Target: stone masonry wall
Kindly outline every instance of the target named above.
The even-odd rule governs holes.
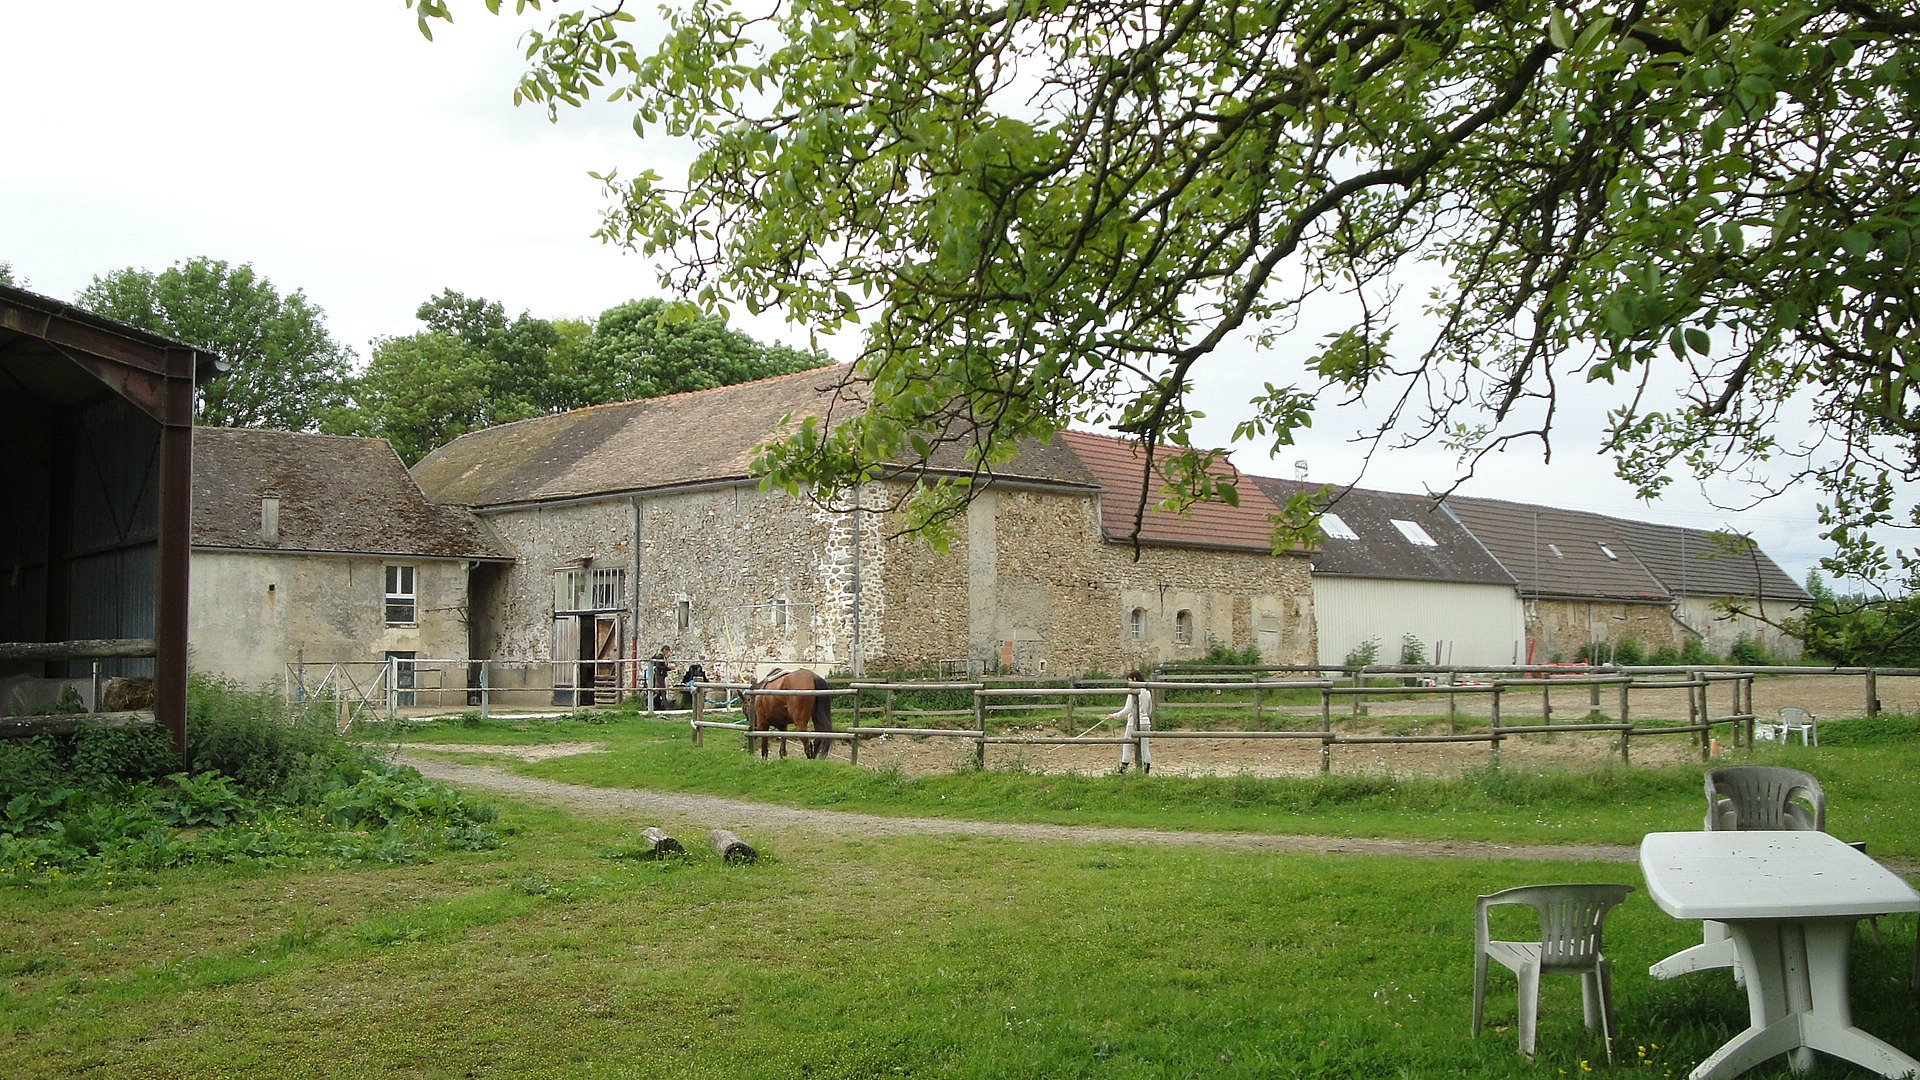
[[[888,665],[913,667],[964,657],[984,661],[988,668],[1074,673],[1095,670],[1115,673],[1164,661],[1200,658],[1214,641],[1237,648],[1255,644],[1270,661],[1312,663],[1314,650],[1309,564],[1305,557],[1147,547],[1136,563],[1130,547],[1100,540],[1094,500],[1090,496],[1003,489],[984,493],[970,506],[965,527],[944,555],[911,537],[889,541],[886,557],[884,634]],[[1189,612],[1192,633],[1185,643],[1175,641],[1176,618]],[[1133,637],[1130,614],[1137,609],[1143,613],[1140,637]]]

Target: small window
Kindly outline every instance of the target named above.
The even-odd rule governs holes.
[[[679,600],[676,606],[676,627],[683,634],[691,629],[691,604],[689,600]]]
[[[789,605],[787,599],[782,598],[775,601],[772,606],[772,615],[773,625],[777,628],[786,628],[789,624]]]
[[[1190,645],[1193,640],[1193,616],[1190,610],[1180,610],[1175,617],[1174,639],[1177,645]]]
[[[1617,561],[1618,557],[1610,548],[1607,544],[1602,543],[1598,545],[1603,555],[1610,560]]]
[[[1417,523],[1409,520],[1399,519],[1392,519],[1392,523],[1399,532],[1409,541],[1420,546],[1437,547],[1436,541]]]
[[[385,620],[388,625],[409,625],[417,622],[417,596],[415,584],[415,567],[408,565],[390,565],[385,567]]]
[[[1131,610],[1128,617],[1128,627],[1130,637],[1135,640],[1144,639],[1146,631],[1146,612],[1144,608],[1135,607]]]
[[[587,568],[583,567],[569,567],[554,571],[554,611],[559,612],[615,611],[625,608],[626,569],[619,567]]]
[[[1334,513],[1329,512],[1322,515],[1320,521],[1320,527],[1327,537],[1335,539],[1352,540],[1359,539],[1358,535],[1341,517]]]

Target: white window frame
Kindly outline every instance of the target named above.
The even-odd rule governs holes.
[[[1182,609],[1176,613],[1174,623],[1174,640],[1177,645],[1192,645],[1194,637],[1194,620],[1193,613],[1188,609]]]
[[[1418,546],[1437,547],[1437,542],[1416,522],[1404,519],[1390,519],[1395,528],[1410,542]]]
[[[384,609],[386,626],[410,626],[418,624],[417,568],[410,564],[387,564],[384,568]]]
[[[1321,528],[1328,538],[1347,540],[1359,540],[1358,534],[1338,515],[1332,512],[1326,512],[1321,515],[1320,522]]]
[[[1146,633],[1146,610],[1141,607],[1135,607],[1130,610],[1128,617],[1128,628],[1131,639],[1136,640],[1144,640]]]

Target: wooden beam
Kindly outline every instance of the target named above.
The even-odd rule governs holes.
[[[0,738],[16,739],[45,734],[65,734],[86,728],[126,729],[152,727],[157,723],[153,712],[115,712],[13,716],[0,716]]]

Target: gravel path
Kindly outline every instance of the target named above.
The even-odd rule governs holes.
[[[642,825],[681,820],[743,832],[758,828],[792,828],[868,836],[892,836],[916,834],[982,836],[1055,842],[1211,845],[1242,850],[1393,855],[1414,857],[1621,862],[1636,862],[1637,847],[1622,845],[1513,845],[1471,841],[1428,841],[1370,838],[1196,832],[1112,827],[988,822],[935,818],[895,817],[840,811],[794,808],[698,794],[591,787],[527,777],[492,768],[400,752],[395,758],[433,780],[537,800],[589,814],[633,819]]]

